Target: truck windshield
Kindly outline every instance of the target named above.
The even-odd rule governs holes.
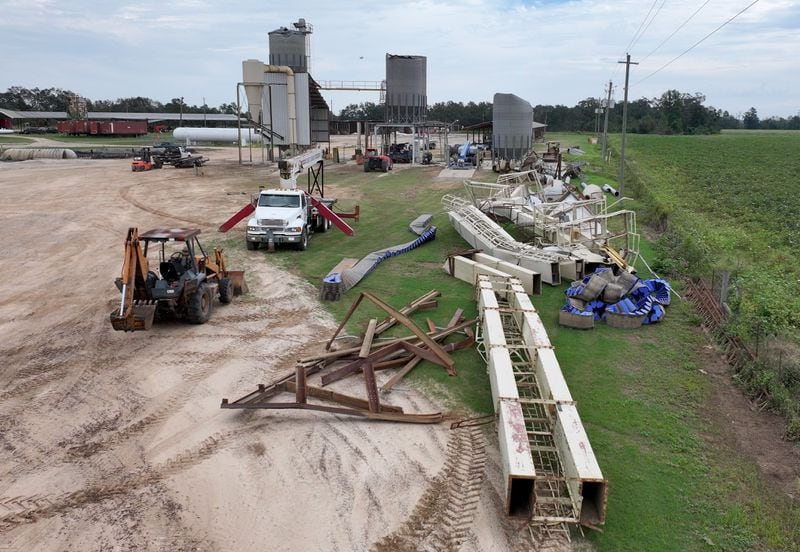
[[[286,195],[262,194],[259,198],[259,207],[283,207],[296,208],[300,206],[300,197],[297,195]]]

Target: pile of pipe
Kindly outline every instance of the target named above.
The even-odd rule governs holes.
[[[592,317],[596,320],[607,320],[609,313],[632,320],[641,319],[641,324],[651,324],[659,322],[665,314],[665,307],[670,304],[671,285],[665,280],[657,278],[644,280],[626,271],[621,271],[616,276],[611,268],[600,267],[592,274],[572,283],[565,293],[567,297],[566,303],[560,310],[579,316]]]
[[[10,148],[3,151],[0,155],[0,161],[21,161],[37,159],[76,159],[77,156],[73,150],[61,148]]]

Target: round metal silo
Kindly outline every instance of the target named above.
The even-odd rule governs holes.
[[[492,143],[493,157],[497,159],[518,160],[523,159],[532,147],[532,136],[533,110],[530,103],[512,94],[506,94],[496,93],[493,98],[493,138]]]
[[[269,65],[289,66],[296,73],[305,73],[310,71],[310,36],[313,28],[304,19],[300,19],[293,25],[294,29],[282,27],[268,33],[269,39]]]
[[[386,122],[395,123],[407,123],[411,124],[424,122],[427,118],[427,58],[423,56],[400,55],[386,54]]]

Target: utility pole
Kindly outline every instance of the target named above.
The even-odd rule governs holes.
[[[626,130],[628,94],[629,88],[629,70],[631,64],[638,65],[638,62],[631,62],[630,58],[630,54],[626,54],[626,61],[621,61],[617,62],[626,64],[623,112],[622,129],[620,163],[620,171],[619,188],[620,197],[624,197],[624,178],[625,156]]]
[[[603,162],[606,162],[607,156],[607,146],[608,124],[610,104],[611,100],[612,86],[612,81],[610,80],[608,85],[607,96],[605,107],[604,125],[603,132],[602,155]]]

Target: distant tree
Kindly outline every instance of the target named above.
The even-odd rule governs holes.
[[[342,120],[384,120],[384,111],[383,106],[372,102],[364,102],[359,104],[350,104],[341,110],[338,117]]]
[[[10,87],[6,93],[0,94],[0,105],[12,109],[34,111],[66,111],[68,105],[70,100],[75,94],[74,92],[57,88],[53,88],[41,89],[37,88],[29,89],[21,87]]]
[[[20,87],[11,87],[4,93],[0,93],[0,106],[1,106],[7,109],[18,110],[29,110],[29,106],[25,100],[24,93],[24,89]]]
[[[718,110],[717,113],[720,128],[725,129],[736,129],[741,128],[741,121],[727,111]]]
[[[743,125],[745,129],[759,129],[760,123],[756,108],[752,107],[743,115]]]
[[[235,115],[237,112],[237,107],[235,103],[227,103],[229,104],[222,103],[218,108],[218,112],[225,114],[231,114]]]
[[[653,101],[660,114],[659,125],[659,131],[665,134],[683,134],[683,128],[684,95],[676,90],[668,90],[659,98]]]

